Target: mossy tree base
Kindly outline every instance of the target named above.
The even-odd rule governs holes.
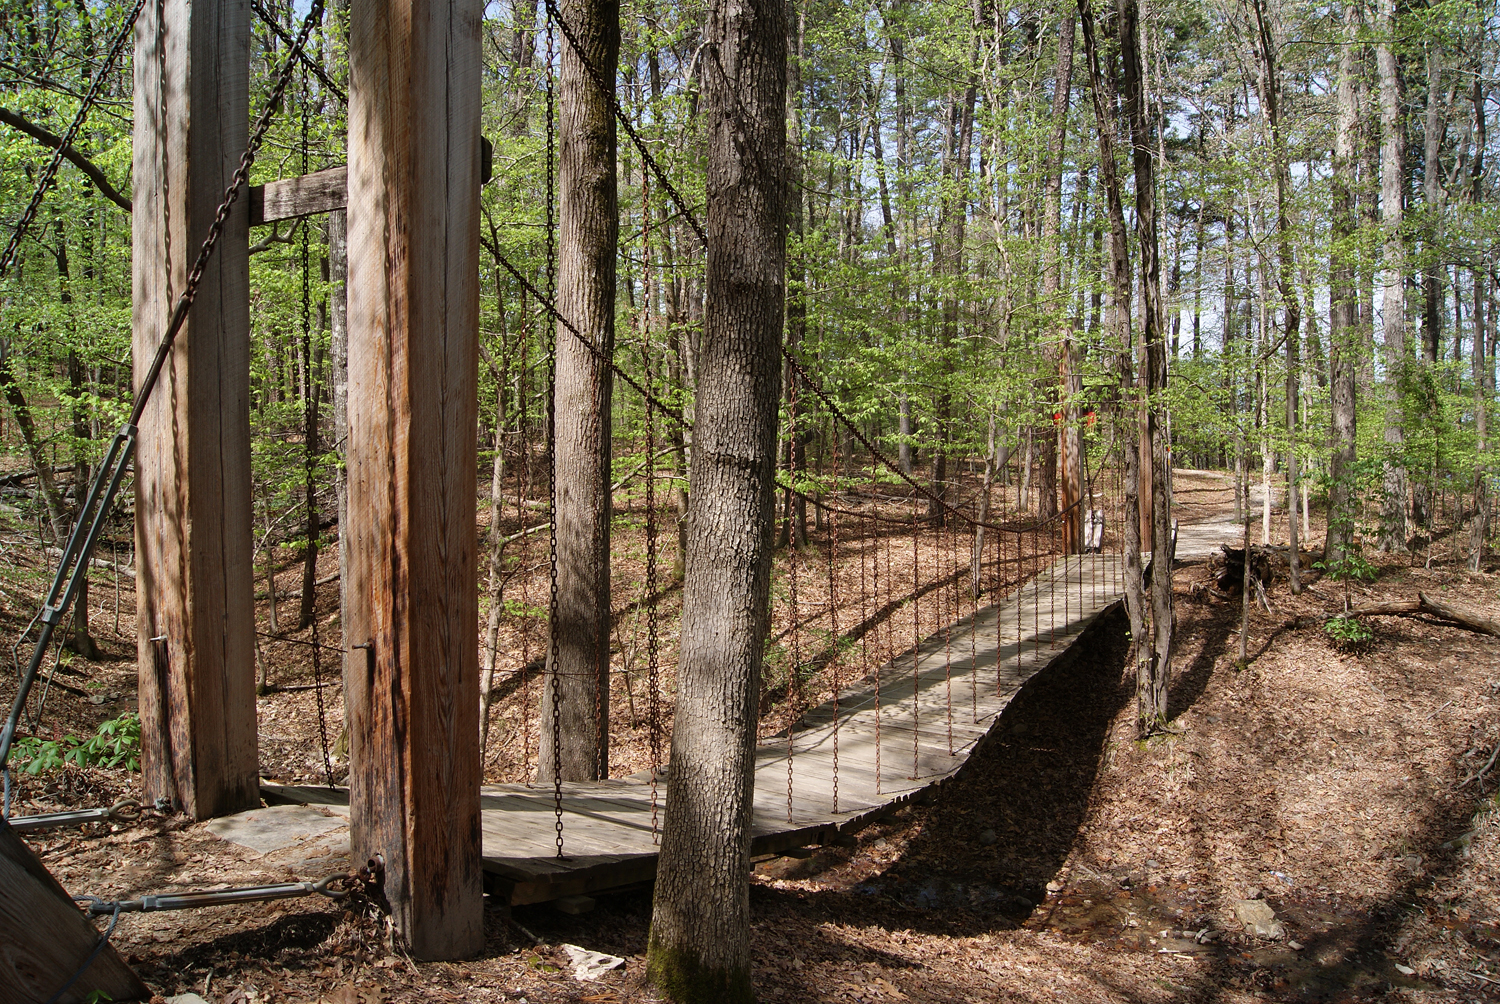
[[[650,980],[673,1004],[754,1004],[755,998],[749,969],[730,969],[705,965],[697,953],[688,948],[664,945],[653,935],[648,943],[647,972]]]

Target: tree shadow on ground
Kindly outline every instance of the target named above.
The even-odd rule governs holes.
[[[1233,618],[1210,612],[1179,624],[1177,628],[1179,637],[1202,625],[1204,637],[1203,644],[1194,659],[1178,673],[1173,674],[1168,696],[1168,721],[1174,720],[1192,708],[1207,688],[1218,660],[1225,654],[1230,638],[1234,636],[1236,626]]]
[[[174,986],[182,982],[191,970],[203,968],[232,953],[285,965],[295,965],[303,956],[315,960],[322,960],[322,947],[338,927],[343,917],[343,910],[328,910],[285,914],[270,923],[245,923],[245,917],[263,913],[250,906],[239,922],[226,918],[227,933],[207,941],[195,943],[170,954],[150,955],[146,960],[134,959],[136,972],[145,980],[156,985]]]
[[[775,967],[765,1000],[822,1000],[828,990],[802,978],[790,961],[858,963],[893,969],[921,968],[932,999],[970,999],[964,983],[898,953],[849,944],[828,930],[843,925],[915,931],[961,937],[1018,928],[1046,894],[1046,885],[1058,872],[1086,821],[1096,780],[1104,763],[1109,726],[1134,693],[1123,677],[1126,653],[1125,616],[1118,607],[1097,619],[1061,658],[1024,687],[958,774],[936,792],[929,804],[907,806],[861,835],[865,843],[911,838],[890,868],[841,891],[802,892],[751,884],[752,946],[757,970]],[[643,952],[650,914],[650,891],[644,890],[601,896],[592,914],[570,918],[544,907],[516,908],[515,920],[549,940],[572,941],[625,957]],[[819,935],[791,942],[781,922],[802,921],[794,929],[806,933],[805,921],[814,919]],[[818,850],[813,861],[831,855],[830,865],[849,860],[846,850]]]
[[[929,805],[905,809],[892,828],[913,834],[901,855],[886,871],[856,884],[850,891],[796,895],[758,887],[756,901],[760,910],[810,906],[836,922],[878,923],[961,936],[1016,927],[1045,896],[1045,887],[1065,861],[1087,817],[1094,784],[1103,763],[1109,726],[1132,693],[1122,678],[1126,649],[1123,613],[1118,608],[1098,619],[1056,663],[1030,680],[956,776],[936,791]]]
[[[1181,999],[1210,1004],[1248,991],[1267,1000],[1329,1004],[1350,1004],[1387,998],[1401,990],[1460,991],[1460,1000],[1497,999],[1494,987],[1453,980],[1443,985],[1398,971],[1393,953],[1405,924],[1422,914],[1423,891],[1446,885],[1463,866],[1462,852],[1452,846],[1451,837],[1469,826],[1472,806],[1460,798],[1436,797],[1429,799],[1422,816],[1410,835],[1410,843],[1423,865],[1394,891],[1379,898],[1330,900],[1299,890],[1268,890],[1265,897],[1301,948],[1294,950],[1285,944],[1267,943],[1255,951],[1215,950],[1207,969],[1181,981],[1191,990]],[[1481,938],[1477,920],[1467,936],[1473,941]]]

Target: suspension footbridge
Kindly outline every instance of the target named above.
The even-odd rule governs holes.
[[[1077,643],[1091,625],[1122,600],[1124,563],[1118,553],[1059,556],[1012,594],[957,619],[839,691],[836,698],[811,709],[789,730],[764,738],[757,749],[752,854],[776,853],[836,840],[953,777],[992,734],[1007,706],[1031,680]],[[649,771],[637,776],[563,785],[559,803],[551,785],[503,784],[482,787],[483,861],[489,893],[516,906],[599,892],[652,880],[655,873],[660,825],[670,810],[664,773],[653,787]],[[348,792],[320,787],[265,785],[266,800],[345,806]],[[562,857],[558,855],[556,824],[560,807],[563,827]]]

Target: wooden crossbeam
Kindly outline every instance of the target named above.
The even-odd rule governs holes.
[[[347,165],[339,165],[302,176],[274,181],[249,188],[250,225],[254,226],[340,210],[347,208]],[[490,180],[493,164],[493,148],[489,141],[480,137],[480,182],[485,183]]]
[[[249,224],[253,226],[343,209],[347,206],[347,166],[340,165],[310,174],[251,187],[248,192],[250,209]]]

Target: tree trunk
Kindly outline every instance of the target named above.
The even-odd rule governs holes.
[[[613,355],[617,213],[615,120],[608,100],[587,73],[578,53],[566,42],[562,45],[559,105],[559,237],[558,310],[579,331],[577,336],[559,322],[555,332],[555,419],[553,487],[556,509],[556,606],[541,709],[543,722],[552,722],[555,709],[560,715],[560,730],[542,728],[538,764],[538,780],[590,781],[607,776],[610,620],[611,418],[612,375],[605,361]],[[619,8],[616,0],[567,0],[560,13],[605,81],[615,80],[619,46]]]
[[[1143,734],[1153,731],[1166,721],[1174,622],[1172,589],[1171,474],[1166,419],[1167,360],[1161,295],[1154,156],[1151,143],[1144,64],[1140,46],[1137,0],[1122,0],[1119,6],[1119,38],[1124,71],[1124,96],[1133,149],[1137,243],[1141,258],[1142,320],[1145,361],[1145,441],[1150,447],[1150,507],[1153,557],[1150,587],[1151,635],[1149,658],[1138,661],[1137,693],[1138,721]]]
[[[1427,88],[1423,143],[1423,192],[1425,216],[1424,239],[1429,260],[1423,270],[1423,360],[1432,365],[1442,359],[1442,277],[1443,265],[1436,257],[1441,239],[1442,214],[1445,192],[1441,183],[1440,155],[1446,124],[1446,115],[1441,87],[1443,70],[1441,46],[1435,41],[1428,43],[1426,57]],[[1378,46],[1379,58],[1394,56],[1388,42]],[[1382,65],[1382,110],[1384,123],[1386,71]],[[1454,338],[1457,343],[1460,337],[1459,328],[1454,329]],[[1387,29],[1394,28],[1392,11]],[[1393,64],[1392,73],[1400,73]]]
[[[913,448],[912,443],[913,427],[909,395],[903,391],[898,396],[898,465],[902,473],[911,476],[913,467]]]
[[[676,719],[672,737],[668,792],[648,951],[648,973],[673,1001],[737,1004],[754,1000],[750,968],[748,879],[757,698],[768,622],[777,415],[781,369],[777,352],[783,321],[785,249],[785,0],[715,0],[705,34],[714,57],[705,73],[708,232],[707,299],[691,482],[692,511],[684,592]]]
[[[1397,56],[1390,43],[1390,34],[1395,28],[1395,0],[1381,0],[1382,29],[1376,52],[1380,78],[1382,143],[1381,148],[1381,203],[1384,238],[1382,321],[1386,369],[1386,398],[1384,439],[1388,456],[1385,467],[1379,550],[1389,552],[1407,552],[1407,473],[1400,457],[1404,448],[1404,433],[1398,385],[1407,363],[1407,348],[1404,289],[1405,249],[1400,231],[1403,219],[1403,170],[1404,130],[1400,104],[1400,72]]]
[[[1119,395],[1124,406],[1136,397],[1130,326],[1132,283],[1121,183],[1116,169],[1114,122],[1113,66],[1103,71],[1095,31],[1091,0],[1077,0],[1089,72],[1089,81],[1099,146],[1100,182],[1106,196],[1110,229],[1109,257],[1111,350],[1117,359]],[[1122,407],[1121,447],[1124,461],[1124,511],[1122,515],[1126,607],[1130,626],[1132,657],[1138,662],[1149,657],[1150,646],[1146,638],[1145,593],[1141,560],[1140,505],[1139,497],[1140,471],[1139,445],[1132,408]]]
[[[53,477],[53,466],[40,441],[25,395],[15,378],[11,364],[12,352],[8,343],[0,339],[0,387],[11,410],[36,475],[49,523],[58,546],[62,546],[68,531],[68,519],[63,501]]]
[[[498,639],[503,610],[503,570],[504,536],[500,531],[499,520],[504,500],[504,471],[503,428],[498,420],[494,434],[495,454],[492,471],[490,518],[490,552],[488,566],[488,610],[483,652],[483,667],[480,697],[480,738],[481,750],[487,747],[490,728],[490,712],[493,683],[498,661]]]
[[[968,80],[961,97],[954,101],[950,121],[947,170],[950,186],[941,210],[943,260],[937,270],[948,276],[950,288],[942,306],[940,387],[936,396],[935,433],[928,517],[943,519],[947,488],[949,443],[952,437],[952,396],[951,383],[954,367],[952,351],[958,337],[961,292],[959,286],[963,280],[969,177],[975,109],[978,91],[977,67],[979,52],[979,32],[984,22],[976,0],[972,15]],[[1052,494],[1055,513],[1055,489]]]
[[[90,433],[84,396],[86,392],[84,366],[76,351],[69,349],[67,360],[72,436],[74,513],[81,514],[86,501],[91,479],[87,443]],[[97,660],[101,653],[88,628],[90,600],[88,574],[80,577],[80,587],[73,600],[74,608],[63,646],[89,660]],[[77,330],[72,308],[73,300],[65,230],[60,219],[56,221],[57,242],[56,259],[60,289],[59,301],[67,312],[66,324],[71,338],[76,339]],[[78,517],[73,515],[68,522],[74,523]]]
[[[1357,226],[1355,211],[1355,147],[1357,112],[1355,102],[1356,51],[1361,18],[1357,4],[1347,3],[1344,9],[1344,43],[1340,49],[1336,100],[1337,114],[1333,159],[1331,225],[1329,353],[1331,384],[1331,440],[1329,512],[1324,557],[1330,565],[1345,559],[1353,549],[1357,516],[1354,467],[1357,455],[1357,417],[1356,400],[1362,340],[1358,329],[1354,258],[1347,248]]]
[[[1057,442],[1053,450],[1060,460],[1065,552],[1082,553],[1082,484],[1081,433],[1076,399],[1082,389],[1079,356],[1068,311],[1061,295],[1062,278],[1060,238],[1061,222],[1061,196],[1068,107],[1070,99],[1076,20],[1076,11],[1064,6],[1059,13],[1059,30],[1051,113],[1054,126],[1049,139],[1047,171],[1044,181],[1042,226],[1041,230],[1043,262],[1042,305],[1044,316],[1051,320],[1059,335],[1055,360],[1058,371],[1061,421],[1057,429]],[[1044,472],[1051,466],[1044,461]]]
[[[1473,274],[1473,293],[1471,367],[1474,400],[1476,451],[1481,458],[1487,452],[1489,399],[1485,378],[1486,372],[1493,374],[1493,360],[1487,358],[1486,339],[1488,304],[1486,289],[1488,277],[1484,268],[1475,268]],[[1471,168],[1470,202],[1477,203],[1483,198],[1485,169],[1484,156],[1487,140],[1487,120],[1485,110],[1485,86],[1477,73],[1472,86],[1472,105],[1475,121],[1475,153]],[[1485,464],[1479,463],[1475,472],[1475,514],[1473,518],[1468,565],[1471,571],[1478,572],[1482,564],[1489,527],[1489,512],[1488,473]],[[1491,316],[1488,323],[1493,324],[1495,319]]]
[[[530,72],[534,62],[538,0],[520,0],[511,7],[515,23],[513,31],[511,58],[512,63],[511,124],[511,135],[518,138],[526,137],[528,131],[530,102],[535,95],[537,83]]]
[[[1277,206],[1278,293],[1283,305],[1287,361],[1286,384],[1286,424],[1288,439],[1286,504],[1289,534],[1289,586],[1294,595],[1301,593],[1298,544],[1297,477],[1297,442],[1296,435],[1300,370],[1301,308],[1294,286],[1293,235],[1287,203],[1291,183],[1288,151],[1281,116],[1281,78],[1265,0],[1255,0],[1261,103],[1272,137]]]

